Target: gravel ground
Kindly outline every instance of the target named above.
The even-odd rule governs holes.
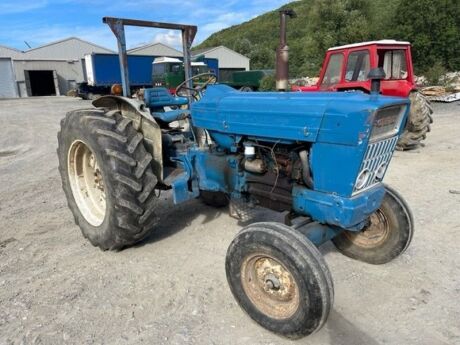
[[[162,196],[159,207],[161,222],[155,232],[143,243],[117,253],[100,251],[83,239],[67,208],[57,169],[56,138],[59,122],[67,110],[89,106],[89,102],[65,97],[0,100],[0,118],[2,130],[0,147],[0,344],[312,344],[427,344],[460,344],[460,247],[457,235],[460,230],[460,107],[460,103],[435,106],[435,123],[424,148],[409,152],[397,152],[385,181],[403,193],[412,208],[416,222],[416,233],[411,246],[405,254],[387,265],[374,266],[351,260],[338,253],[330,243],[321,248],[336,284],[334,308],[325,327],[315,335],[292,342],[266,331],[255,323],[238,307],[229,290],[225,277],[224,262],[227,246],[242,226],[225,211],[209,208],[197,200],[172,208],[172,201],[167,193]],[[276,219],[277,214],[259,211],[254,218]]]

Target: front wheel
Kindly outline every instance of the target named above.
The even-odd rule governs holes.
[[[243,229],[234,239],[228,249],[226,260],[226,271],[228,283],[235,298],[241,307],[247,312],[249,316],[266,329],[290,338],[299,338],[310,334],[320,329],[326,321],[333,303],[333,285],[330,273],[321,255],[317,249],[308,239],[292,228],[278,223],[255,223]]]
[[[385,185],[386,193],[380,208],[370,216],[369,225],[359,232],[345,231],[331,240],[340,252],[349,257],[372,264],[383,264],[392,260],[403,253],[408,247],[412,239],[414,230],[414,223],[411,211],[402,197],[395,190]]]

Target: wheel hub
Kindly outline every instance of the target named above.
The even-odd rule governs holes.
[[[350,232],[345,232],[349,238],[354,244],[362,247],[371,248],[376,247],[385,241],[389,235],[390,229],[388,221],[384,213],[379,209],[370,216],[369,221],[369,225],[360,232],[356,233]]]
[[[279,290],[281,286],[278,277],[272,274],[268,274],[265,278],[265,287],[269,290],[275,290],[275,291]]]
[[[103,176],[95,155],[91,150],[88,145],[81,141],[77,140],[71,144],[68,153],[68,175],[71,188],[74,199],[81,213],[87,222],[94,226],[100,226],[105,218],[106,208],[106,197]]]
[[[298,307],[300,302],[298,287],[293,276],[276,258],[265,254],[257,255],[250,256],[245,259],[241,267],[241,276],[243,288],[251,301],[259,310],[275,319],[283,319],[288,318],[294,314]]]

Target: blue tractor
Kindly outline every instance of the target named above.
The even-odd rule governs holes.
[[[333,304],[333,282],[328,268],[317,247],[330,239],[344,255],[373,264],[384,264],[404,252],[412,238],[414,222],[407,204],[397,192],[382,182],[404,125],[409,108],[409,101],[402,98],[379,96],[381,72],[371,71],[373,93],[339,93],[239,92],[227,86],[209,83],[194,89],[190,72],[190,47],[196,32],[193,26],[110,18],[103,18],[118,38],[123,79],[124,97],[105,96],[93,101],[94,108],[70,111],[62,121],[58,139],[59,170],[69,206],[83,234],[93,245],[105,250],[118,250],[142,240],[154,229],[158,219],[154,212],[158,191],[171,190],[175,205],[197,197],[214,206],[230,205],[235,214],[255,206],[267,208],[284,213],[285,223],[263,222],[248,225],[238,233],[228,248],[225,267],[230,288],[238,303],[250,317],[267,329],[291,338],[298,338],[315,332],[324,325]],[[124,25],[158,27],[182,30],[187,79],[176,92],[184,97],[170,95],[165,88],[146,89],[142,99],[129,98],[129,76],[124,63],[126,57]]]

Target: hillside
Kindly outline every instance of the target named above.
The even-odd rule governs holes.
[[[410,41],[413,45],[413,56],[416,72],[425,73],[431,68],[454,70],[460,70],[460,7],[457,0],[432,1],[427,0],[302,0],[290,3],[282,7],[294,9],[298,16],[288,21],[288,42],[290,49],[290,72],[293,77],[316,75],[319,70],[325,51],[332,46],[377,39],[391,38]],[[274,68],[275,52],[278,43],[279,17],[278,9],[257,17],[249,21],[220,31],[212,35],[196,48],[202,48],[223,45],[251,58],[251,69]]]

